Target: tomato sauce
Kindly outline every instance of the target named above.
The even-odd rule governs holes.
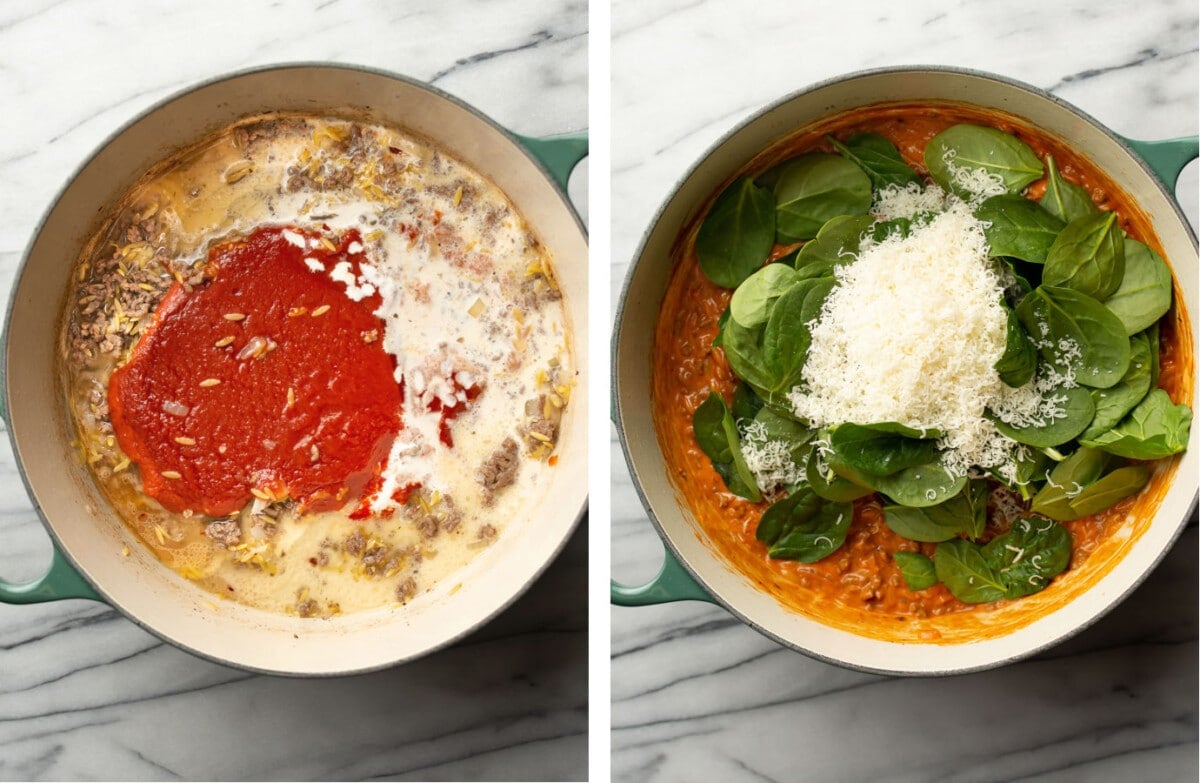
[[[732,292],[712,284],[699,268],[694,251],[695,234],[707,209],[703,209],[675,243],[675,265],[662,306],[654,340],[652,401],[659,441],[677,487],[710,544],[732,567],[791,610],[872,636],[903,641],[969,641],[985,625],[1024,624],[1059,590],[1068,598],[1087,587],[1068,573],[1059,576],[1043,594],[985,606],[962,603],[940,584],[922,591],[909,590],[891,556],[898,550],[921,551],[931,556],[935,545],[915,543],[892,532],[884,521],[880,499],[873,495],[854,503],[855,516],[843,547],[822,561],[809,564],[769,558],[754,532],[768,503],[752,503],[730,493],[694,439],[691,416],[712,389],[729,401],[738,382],[720,350],[711,345]],[[922,151],[933,136],[957,122],[975,122],[1013,133],[1043,157],[1050,152],[1066,180],[1084,187],[1101,208],[1118,211],[1121,228],[1161,252],[1149,221],[1100,171],[1066,147],[1007,117],[961,108],[904,105],[867,109],[823,123],[764,151],[740,173],[753,176],[790,157],[813,150],[833,152],[824,135],[841,138],[867,130],[890,138],[912,168],[926,175]],[[1114,565],[1122,541],[1129,541],[1145,529],[1178,461],[1169,459],[1156,466],[1149,487],[1098,515],[1064,523],[1073,538],[1072,570],[1077,571],[1096,551],[1097,569]],[[1178,292],[1172,310],[1161,322],[1161,386],[1179,403],[1192,404],[1192,353],[1186,317]],[[990,608],[1006,605],[1022,606],[1018,619],[987,618]],[[1045,191],[1045,179],[1032,184],[1026,194],[1035,197]],[[955,628],[928,620],[955,614]],[[775,247],[773,259],[796,247]]]
[[[210,249],[203,283],[193,289],[177,282],[158,305],[152,323],[135,346],[127,363],[112,374],[108,396],[115,433],[122,449],[140,466],[145,492],[171,511],[223,516],[236,512],[254,497],[294,498],[308,511],[334,510],[361,496],[369,480],[376,474],[401,426],[402,393],[394,377],[396,362],[383,348],[384,323],[374,314],[381,301],[377,293],[352,302],[341,284],[305,265],[307,259],[329,270],[344,260],[356,275],[365,259],[358,231],[351,229],[334,239],[296,228],[267,227]]]

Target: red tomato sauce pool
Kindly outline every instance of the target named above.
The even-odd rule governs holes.
[[[171,511],[223,516],[239,511],[254,495],[297,499],[305,510],[333,510],[361,497],[371,479],[377,475],[402,424],[402,390],[395,377],[396,360],[383,349],[384,324],[374,313],[381,303],[377,293],[356,302],[348,298],[342,285],[308,264],[320,263],[327,271],[344,260],[356,276],[365,259],[357,230],[347,231],[330,246],[321,242],[321,235],[298,228],[265,227],[244,238],[211,247],[202,284],[191,290],[177,283],[166,294],[127,363],[113,374],[108,391],[112,422],[120,446],[140,468],[145,492]]]

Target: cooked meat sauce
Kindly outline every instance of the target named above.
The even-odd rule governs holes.
[[[270,611],[317,618],[409,602],[434,589],[453,590],[452,579],[531,504],[553,469],[562,417],[575,383],[566,317],[550,256],[504,194],[451,156],[398,129],[326,117],[276,115],[244,119],[147,171],[108,215],[81,256],[62,332],[62,378],[83,461],[130,530],[163,562],[218,596]]]
[[[657,433],[673,482],[698,523],[698,534],[730,567],[792,611],[869,636],[899,641],[950,643],[971,641],[988,629],[1020,627],[1051,607],[1078,595],[1109,570],[1148,525],[1179,461],[1175,459],[1158,462],[1148,487],[1100,514],[1064,523],[1074,541],[1071,567],[1042,593],[1013,602],[972,605],[957,600],[942,584],[918,592],[908,588],[891,555],[905,549],[932,555],[935,546],[902,538],[885,525],[880,497],[872,495],[854,502],[854,518],[844,546],[830,557],[811,564],[771,558],[754,534],[768,502],[753,503],[731,494],[694,438],[691,417],[712,389],[729,401],[738,382],[714,340],[733,291],[712,284],[698,266],[693,246],[705,207],[674,243],[673,270],[657,324],[653,356],[653,404]],[[762,153],[742,171],[753,176],[788,158],[807,151],[834,152],[823,136],[843,137],[870,131],[890,138],[909,166],[924,174],[923,150],[930,138],[960,121],[986,124],[1016,135],[1042,157],[1052,153],[1066,179],[1085,188],[1100,208],[1118,212],[1122,229],[1162,253],[1149,219],[1096,167],[1061,143],[1008,118],[958,107],[892,106],[861,110],[808,129]],[[1194,363],[1188,317],[1177,292],[1171,312],[1161,320],[1161,385],[1177,403],[1192,404]],[[987,514],[996,529],[1003,529],[1020,499],[995,483]],[[1028,194],[1036,198],[1045,190],[1044,180],[1029,187]],[[778,258],[796,247],[775,246],[771,258]]]

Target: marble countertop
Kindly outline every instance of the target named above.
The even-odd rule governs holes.
[[[1195,518],[1160,567],[1131,597],[1085,633],[1030,660],[998,670],[943,679],[896,679],[844,670],[782,648],[717,607],[691,601],[648,608],[612,608],[612,778],[621,781],[1152,781],[1197,780],[1197,531]],[[613,213],[611,294],[615,309],[629,260],[656,210],[685,172],[719,137],[769,102],[812,83],[856,70],[902,64],[949,65],[995,72],[1047,89],[1129,137],[1148,139],[1197,134],[1197,10],[1190,0],[1134,5],[1120,1],[973,3],[740,3],[719,0],[615,1],[612,7],[612,193]],[[612,571],[618,581],[637,585],[656,574],[663,550],[631,485],[616,439],[612,443]],[[1193,161],[1179,183],[1180,202],[1194,227],[1197,219],[1197,166]]]
[[[460,643],[418,662],[369,675],[327,680],[296,680],[253,675],[200,660],[156,639],[104,605],[82,601],[0,608],[0,779],[413,779],[579,780],[587,776],[587,523],[542,578],[513,607]],[[16,267],[38,220],[67,176],[109,133],[161,98],[220,73],[276,62],[328,60],[377,67],[431,82],[519,133],[539,136],[587,129],[587,9],[572,0],[501,0],[492,3],[317,0],[270,5],[226,0],[208,2],[96,3],[80,0],[20,0],[0,5],[0,84],[5,150],[0,157],[0,300],[6,301]],[[6,435],[0,441],[0,573],[10,580],[33,578],[48,564],[50,545],[20,482]],[[586,163],[571,180],[571,195],[586,215]]]

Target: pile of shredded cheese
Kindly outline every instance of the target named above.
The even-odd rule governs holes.
[[[1006,314],[1001,302],[1007,282],[990,259],[983,223],[973,216],[971,205],[935,187],[885,188],[876,205],[876,214],[892,219],[938,210],[932,218],[916,222],[907,239],[896,233],[876,243],[866,239],[855,260],[836,268],[837,283],[815,321],[811,323],[812,341],[800,384],[787,395],[795,414],[818,428],[848,422],[867,424],[896,421],[916,430],[942,430],[943,465],[954,475],[966,475],[973,467],[998,469],[1006,477],[1013,476],[1016,443],[1000,433],[984,413],[989,408],[1007,422],[1021,427],[1063,416],[1061,398],[1047,393],[1055,385],[1071,385],[1070,379],[1041,377],[1016,390],[1004,384],[995,368],[1006,344]]]

